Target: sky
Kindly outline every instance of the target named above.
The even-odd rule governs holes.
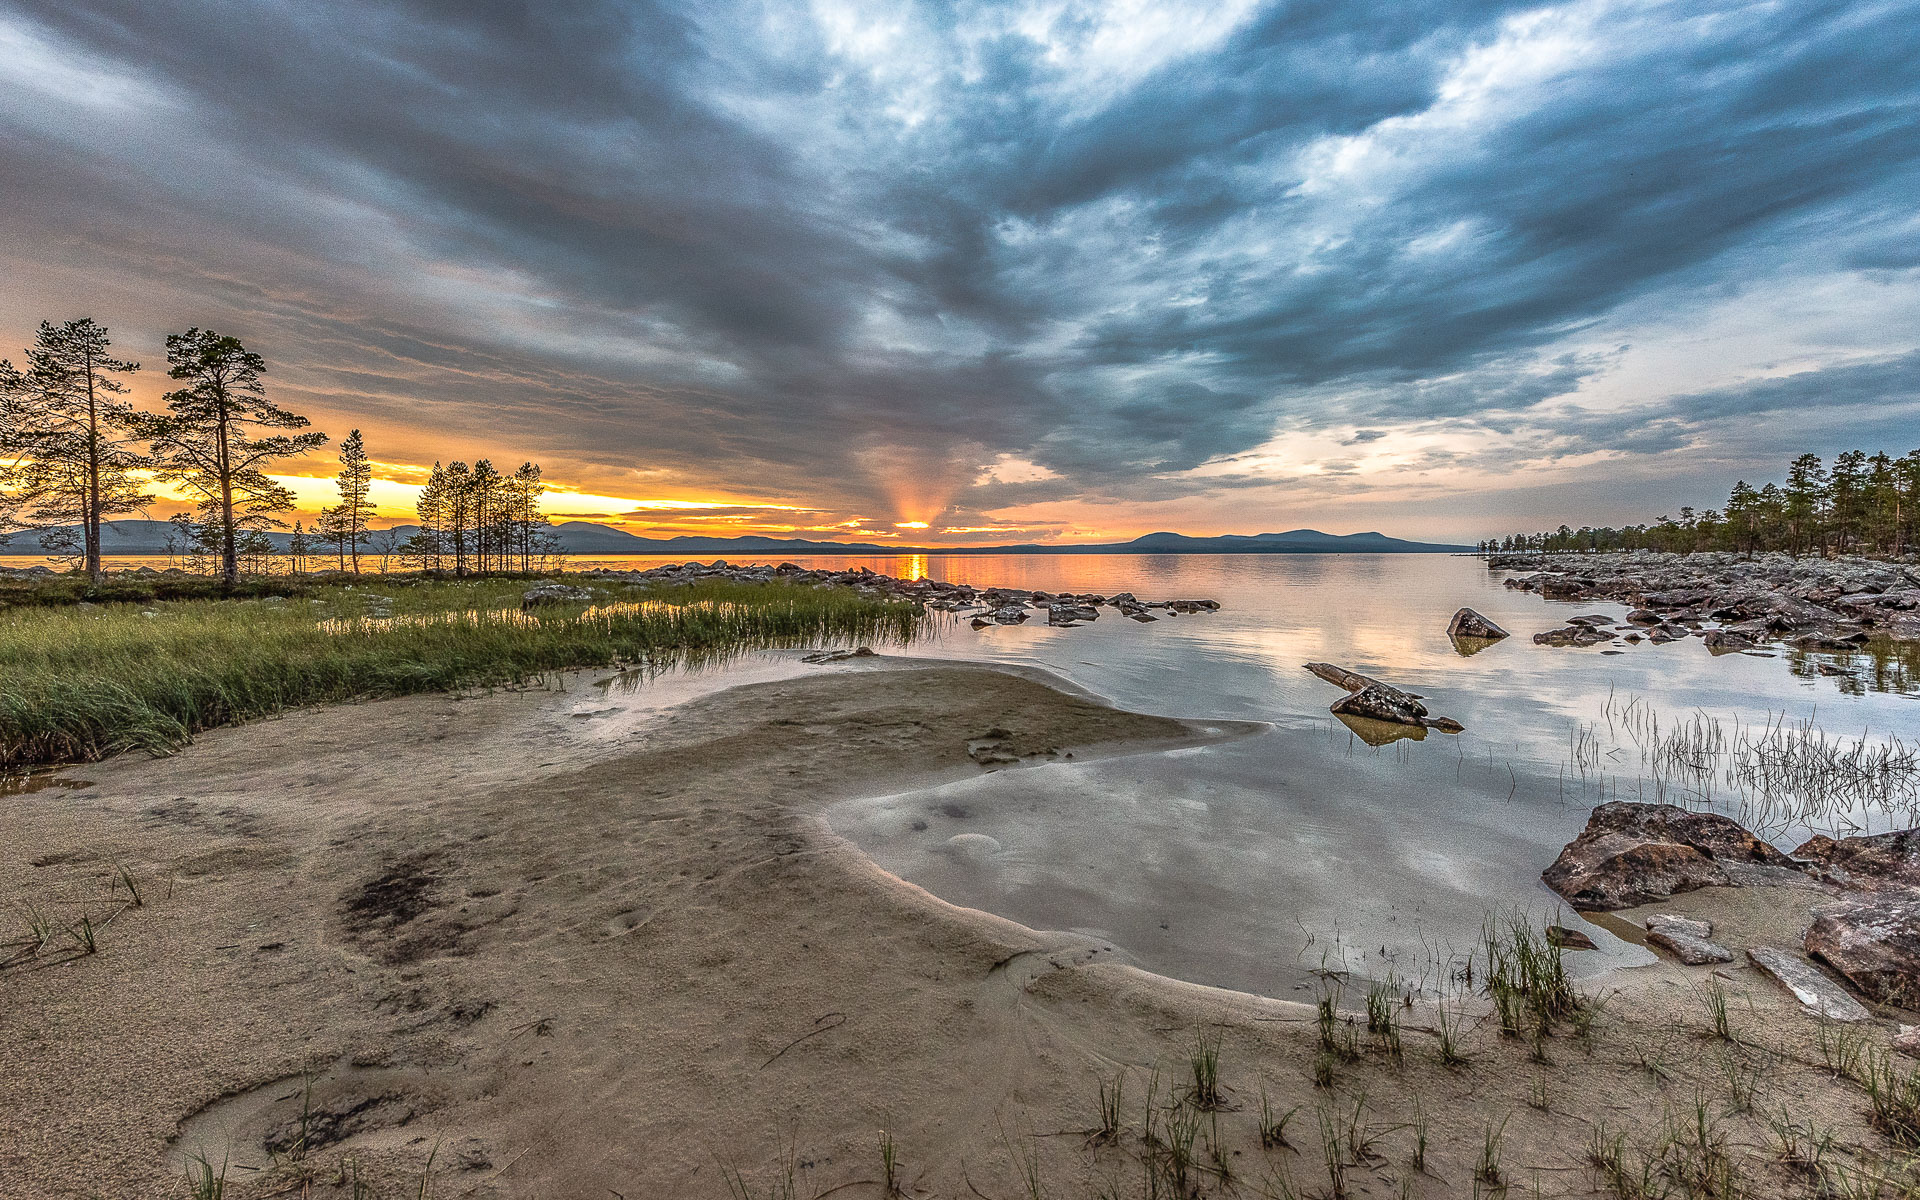
[[[1920,448],[1920,3],[1281,2],[795,0],[791,3],[426,0],[0,0],[0,353],[17,357],[39,320],[92,316],[147,367],[131,381],[144,404],[163,391],[165,334],[195,325],[237,335],[267,359],[272,397],[335,436],[363,429],[387,519],[404,520],[425,467],[438,460],[538,461],[557,488],[548,510],[648,534],[756,532],[914,544],[1108,540],[1163,529],[1203,534],[1311,528],[1448,540],[1718,506],[1734,479],[1777,480],[1794,453]],[[308,513],[327,499],[330,454],[284,467]]]

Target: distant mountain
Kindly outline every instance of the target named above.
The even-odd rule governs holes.
[[[1415,542],[1392,538],[1376,532],[1336,535],[1305,529],[1276,533],[1199,537],[1170,532],[1156,532],[1122,543],[1050,545],[1032,543],[960,547],[910,547],[863,542],[829,542],[750,535],[730,538],[686,535],[654,540],[592,522],[566,521],[552,526],[566,553],[585,556],[677,557],[712,554],[806,555],[813,554],[894,555],[905,553],[956,554],[1323,553],[1442,553],[1472,551],[1470,546]],[[124,520],[106,523],[102,532],[103,553],[109,556],[166,555],[169,551],[167,540],[173,529],[166,521]],[[0,551],[0,555],[44,555],[39,533],[19,533]],[[418,531],[417,525],[401,525],[390,530],[397,541]],[[289,534],[268,534],[276,549],[284,550]]]

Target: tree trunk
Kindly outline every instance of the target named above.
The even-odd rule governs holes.
[[[88,478],[89,496],[82,516],[84,547],[84,569],[92,582],[100,582],[103,577],[100,540],[102,499],[100,477],[99,427],[90,349],[85,356],[88,400]]]
[[[238,583],[237,542],[234,520],[233,491],[231,472],[228,414],[223,379],[214,382],[217,411],[217,464],[223,516],[222,545],[222,578],[229,587]]]

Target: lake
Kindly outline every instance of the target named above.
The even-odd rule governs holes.
[[[1109,940],[1140,966],[1190,981],[1290,997],[1322,968],[1432,982],[1473,945],[1490,913],[1550,917],[1561,906],[1538,877],[1602,799],[1661,800],[1726,811],[1789,850],[1811,832],[1879,831],[1913,824],[1914,772],[1896,770],[1851,789],[1808,796],[1752,775],[1753,748],[1811,750],[1856,773],[1873,751],[1910,751],[1920,732],[1920,663],[1912,646],[1898,653],[1809,654],[1785,649],[1714,657],[1699,640],[1577,649],[1534,646],[1530,636],[1586,612],[1625,616],[1621,605],[1553,602],[1509,588],[1477,558],[1434,555],[917,556],[795,558],[800,564],[1027,589],[1220,600],[1222,611],[1136,623],[1107,608],[1095,624],[1051,629],[1043,620],[977,631],[946,615],[909,653],[1040,667],[1121,707],[1183,718],[1263,722],[1262,733],[1205,748],[1000,771],[942,788],[833,805],[827,820],[885,868],[947,900],[1041,928],[1077,930]],[[1461,720],[1467,731],[1371,745],[1326,710],[1341,692],[1301,668],[1308,661],[1330,661],[1424,695],[1432,712]],[[1461,606],[1476,608],[1515,635],[1470,656],[1455,651],[1444,629]],[[1580,973],[1649,960],[1648,952],[1592,927],[1599,951],[1571,956]],[[579,558],[570,567],[647,567],[665,560]],[[744,663],[713,670],[746,680],[755,668]]]

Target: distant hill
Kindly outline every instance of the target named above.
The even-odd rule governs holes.
[[[1470,546],[1416,542],[1388,537],[1376,532],[1336,535],[1305,529],[1276,533],[1199,537],[1170,532],[1151,533],[1123,543],[1052,545],[1032,543],[959,547],[914,547],[866,542],[827,542],[752,535],[728,538],[691,536],[650,539],[591,522],[565,521],[552,526],[566,553],[585,556],[678,557],[713,554],[801,555],[812,554],[894,555],[904,553],[957,554],[1229,553],[1439,553],[1472,551]],[[166,555],[172,527],[166,521],[124,520],[106,523],[102,532],[103,553],[109,556]],[[44,555],[39,533],[18,533],[0,551],[0,555]],[[401,541],[418,530],[418,525],[394,526],[391,533]],[[285,549],[287,533],[268,534],[277,549]]]

